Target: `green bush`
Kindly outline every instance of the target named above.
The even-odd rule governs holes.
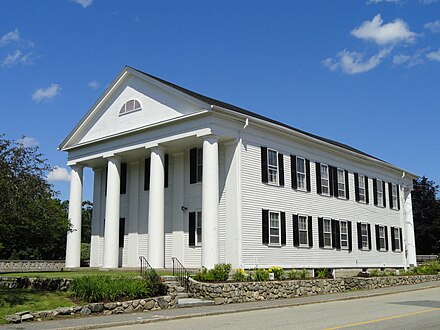
[[[80,259],[81,265],[87,265],[89,264],[90,256],[90,244],[88,243],[81,243]]]
[[[256,281],[268,281],[269,279],[269,271],[268,271],[264,269],[256,269],[253,275],[253,279]]]
[[[160,278],[157,275],[151,274],[144,278],[124,276],[116,277],[105,275],[94,275],[75,278],[72,283],[72,288],[73,295],[88,302],[111,301],[115,301],[119,299],[136,299],[150,297],[163,294],[166,290],[164,284],[160,282]]]
[[[233,280],[239,282],[243,282],[248,280],[250,276],[244,269],[236,269],[233,274],[232,276]]]
[[[319,279],[324,279],[333,278],[333,275],[332,275],[330,270],[326,268],[322,268],[324,269],[316,269],[315,272],[315,277]]]
[[[282,277],[284,273],[283,268],[279,266],[273,266],[269,268],[268,272],[274,274],[274,278],[277,280],[281,280]]]
[[[289,279],[293,280],[306,279],[310,278],[310,276],[309,272],[305,269],[300,270],[296,270],[292,269],[288,274]]]
[[[213,269],[208,269],[204,267],[195,274],[194,277],[195,280],[205,282],[214,282],[227,281],[231,268],[231,264],[216,264]]]
[[[167,286],[162,282],[161,278],[154,269],[150,269],[144,274],[143,278],[147,281],[149,288],[150,292],[150,296],[154,297],[155,296],[159,296],[166,295],[167,291]]]

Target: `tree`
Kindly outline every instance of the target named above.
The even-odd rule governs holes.
[[[413,214],[415,231],[416,247],[417,254],[440,254],[440,201],[437,197],[439,186],[435,184],[435,182],[427,179],[425,176],[414,181],[414,189],[412,193]]]
[[[4,135],[0,135],[0,259],[61,259],[65,257],[66,234],[69,229],[69,223],[65,212],[51,184],[46,181],[46,176],[51,168],[36,147],[28,147],[16,142],[6,139]]]

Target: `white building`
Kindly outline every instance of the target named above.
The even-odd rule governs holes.
[[[93,213],[90,266],[103,268],[138,267],[138,256],[146,256],[151,265],[156,268],[171,267],[171,256],[177,257],[187,268],[204,266],[211,267],[217,263],[228,262],[234,267],[250,268],[277,265],[287,268],[361,268],[404,267],[416,264],[414,233],[411,200],[412,181],[415,175],[346,145],[305,132],[226,103],[206,97],[129,67],[125,67],[99,99],[62,143],[60,149],[68,152],[68,164],[72,168],[71,179],[69,217],[74,229],[67,237],[66,267],[80,267],[82,176],[84,166],[94,169]]]

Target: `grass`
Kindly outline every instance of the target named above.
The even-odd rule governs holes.
[[[121,271],[111,270],[107,271],[103,271],[92,269],[93,270],[69,271],[47,272],[28,272],[12,273],[8,273],[0,274],[0,276],[14,277],[21,278],[25,277],[52,278],[67,278],[72,279],[81,277],[85,276],[96,275],[105,275],[117,277],[124,276],[135,276],[140,274],[139,270]],[[160,275],[172,275],[172,270],[170,271],[156,271]]]
[[[76,305],[69,297],[69,293],[65,292],[53,292],[41,291],[30,289],[10,289],[0,288],[0,324],[5,324],[5,316],[22,311],[31,311],[31,312],[54,309],[58,307],[68,307]]]

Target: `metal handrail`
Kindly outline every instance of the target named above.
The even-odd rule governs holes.
[[[143,256],[139,256],[140,262],[140,275],[143,276],[147,273],[146,272],[150,270],[154,270],[150,264],[149,263],[147,259]]]
[[[180,284],[184,286],[185,290],[188,291],[189,281],[190,274],[180,261],[175,257],[172,257],[173,267],[173,276],[177,277]]]

